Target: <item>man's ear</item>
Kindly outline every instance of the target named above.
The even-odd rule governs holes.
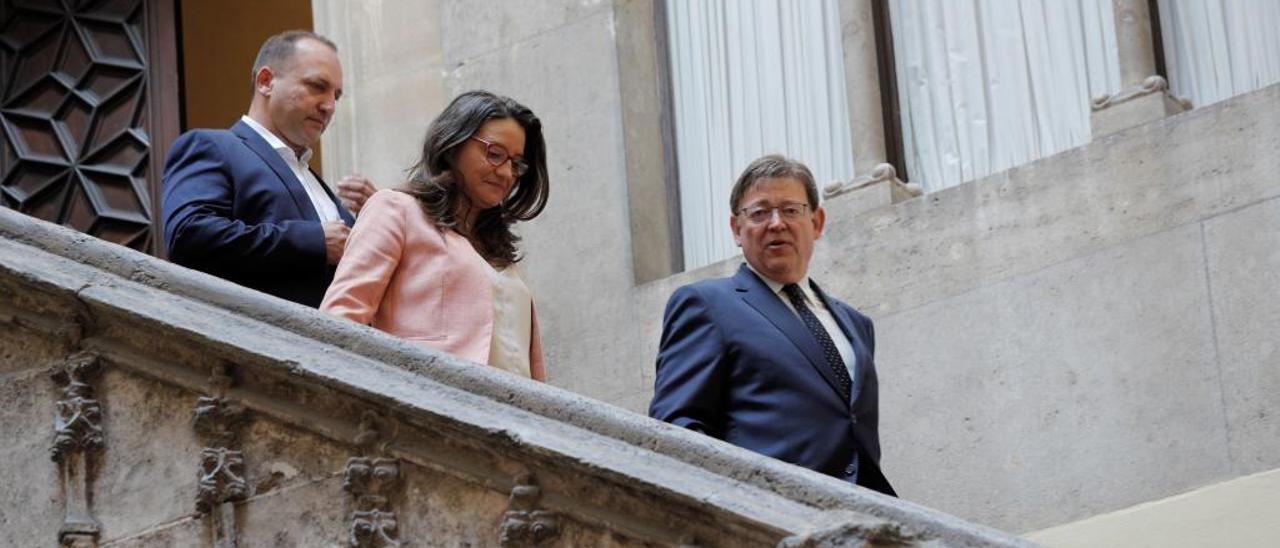
[[[814,228],[815,240],[820,238],[825,224],[825,210],[820,205],[814,213],[812,220],[814,224]]]
[[[254,85],[256,93],[266,96],[270,96],[273,89],[274,73],[269,66],[263,66],[254,74]]]
[[[738,247],[742,247],[742,243],[740,239],[738,230],[739,226],[739,220],[737,216],[731,213],[729,221],[730,221],[731,231],[733,235],[735,243]]]

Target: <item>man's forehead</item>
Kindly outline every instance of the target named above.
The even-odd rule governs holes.
[[[749,205],[757,202],[778,201],[787,201],[794,197],[802,201],[807,200],[807,193],[804,184],[796,178],[790,177],[779,177],[777,178],[763,178],[756,181],[745,190],[743,197],[743,205]]]
[[[304,38],[294,44],[294,48],[290,55],[284,58],[280,64],[284,65],[277,70],[302,73],[327,72],[336,71],[334,77],[341,78],[341,64],[336,51],[324,43],[314,39]]]

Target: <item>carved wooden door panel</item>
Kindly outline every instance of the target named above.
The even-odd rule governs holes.
[[[39,218],[69,226],[92,235],[153,254],[162,252],[158,205],[163,152],[179,131],[177,71],[173,0],[0,0],[0,204]]]

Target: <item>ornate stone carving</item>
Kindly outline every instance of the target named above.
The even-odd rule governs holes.
[[[96,546],[100,528],[90,509],[92,480],[89,476],[91,457],[104,447],[104,433],[101,423],[103,405],[95,398],[93,386],[87,381],[100,369],[100,359],[96,353],[78,350],[51,371],[51,378],[62,387],[62,398],[55,403],[54,439],[50,451],[52,459],[59,465],[61,479],[66,496],[64,521],[59,530],[59,544],[63,546]]]
[[[862,518],[852,518],[831,527],[811,532],[807,534],[791,536],[783,539],[777,544],[778,548],[859,547],[872,546],[910,546],[931,545],[926,539],[907,530],[899,524],[881,520]]]
[[[837,181],[827,184],[823,190],[825,198],[832,198],[862,188],[887,181],[898,186],[901,194],[914,197],[924,194],[922,188],[917,183],[904,183],[897,178],[896,170],[891,164],[882,163],[877,165],[867,174],[857,176],[847,181]]]
[[[1092,99],[1092,110],[1097,111],[1147,95],[1159,92],[1169,92],[1168,82],[1162,77],[1158,75],[1153,75],[1148,77],[1139,84],[1113,95],[1104,94]],[[1188,100],[1171,95],[1168,95],[1185,110],[1191,109],[1192,105]]]
[[[676,545],[676,548],[702,548],[696,536],[690,533],[686,533],[679,538]]]
[[[248,487],[243,475],[243,455],[240,451],[227,449],[223,447],[204,447],[201,453],[200,477],[196,499],[196,511],[202,514],[210,513],[219,503],[244,501],[248,495]]]
[[[92,534],[80,533],[64,533],[61,535],[59,545],[68,548],[97,548],[97,538],[98,534],[95,530]]]
[[[500,544],[505,547],[537,546],[557,536],[560,532],[558,515],[554,512],[539,509],[539,503],[542,495],[541,488],[537,486],[533,474],[523,473],[516,478],[516,484],[511,491],[508,508],[500,527]]]
[[[201,449],[198,489],[196,496],[196,511],[201,514],[208,514],[222,503],[244,501],[249,495],[249,486],[243,475],[244,463],[243,453],[238,450],[239,441],[238,430],[248,420],[248,413],[242,406],[225,396],[232,382],[226,366],[216,367],[211,380],[214,396],[203,396],[198,398],[194,414],[194,428],[207,445]]]
[[[399,486],[401,481],[399,460],[388,455],[388,447],[395,434],[395,424],[372,411],[366,411],[362,417],[355,442],[359,454],[349,459],[345,465],[343,489],[352,495],[354,505],[347,543],[353,547],[365,548],[386,547],[400,547],[397,518],[390,506],[390,496]]]
[[[52,372],[51,376],[55,382],[63,385],[63,398],[55,402],[55,434],[51,450],[52,460],[62,462],[68,453],[75,451],[92,451],[100,449],[104,443],[104,435],[101,425],[102,405],[94,396],[94,389],[86,380],[99,369],[99,356],[91,352],[81,351],[72,355]]]

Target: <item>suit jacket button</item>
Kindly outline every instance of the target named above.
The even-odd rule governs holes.
[[[858,420],[856,414],[850,414],[850,419],[853,424],[857,424]]]
[[[844,471],[845,475],[851,475],[855,473],[856,471],[855,465],[852,464],[848,465]]]

